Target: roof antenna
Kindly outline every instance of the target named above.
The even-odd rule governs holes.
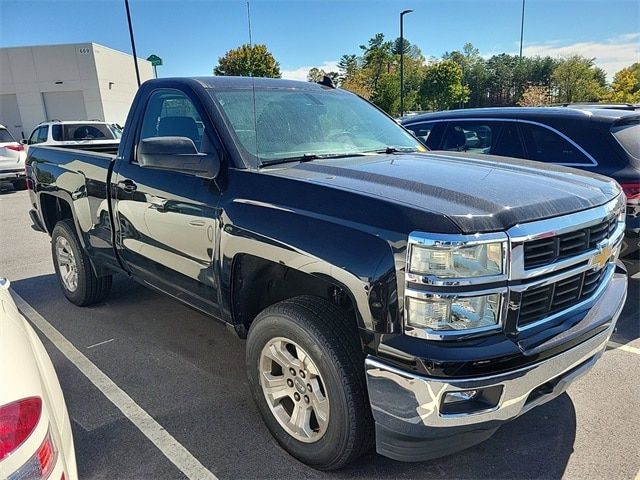
[[[329,87],[334,89],[337,88],[332,79],[332,78],[327,75],[324,75],[322,80],[318,82],[317,83],[321,85]]]
[[[251,22],[250,3],[251,2],[247,1],[247,13],[248,25],[249,47],[249,66],[250,76],[252,80],[252,92],[253,108],[254,122],[255,144],[255,155],[259,166],[260,162],[258,144],[257,122],[256,105],[255,83],[255,79],[253,73],[253,50],[252,37]]]

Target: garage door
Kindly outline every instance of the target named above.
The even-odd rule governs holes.
[[[82,91],[69,91],[65,92],[42,92],[47,120],[87,120],[87,115]]]
[[[5,125],[9,131],[10,131],[14,138],[19,139],[23,138],[22,131],[22,124],[18,106],[17,99],[15,94],[0,94],[0,124]]]

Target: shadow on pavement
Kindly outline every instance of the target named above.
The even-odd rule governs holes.
[[[629,274],[628,291],[626,303],[618,321],[615,331],[611,339],[620,344],[625,344],[640,338],[640,279],[637,274],[640,269],[640,261],[631,261],[625,260],[624,262]]]

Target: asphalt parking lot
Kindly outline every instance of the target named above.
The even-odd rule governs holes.
[[[27,192],[0,193],[0,275],[10,278],[13,291],[31,307],[26,314],[42,316],[178,443],[161,449],[138,428],[136,421],[119,410],[90,379],[38,330],[58,372],[71,416],[80,478],[164,479],[183,478],[185,474],[165,454],[167,448],[185,453],[218,478],[594,478],[623,479],[637,478],[640,467],[640,342],[639,299],[640,279],[631,280],[628,300],[610,348],[594,369],[557,399],[530,412],[501,428],[491,440],[458,454],[426,463],[403,464],[371,453],[343,471],[328,473],[317,472],[291,458],[273,441],[252,402],[244,372],[244,343],[220,324],[172,300],[155,293],[122,276],[116,279],[110,298],[98,306],[82,309],[67,302],[58,286],[51,261],[49,237],[33,230],[27,214],[29,204]]]

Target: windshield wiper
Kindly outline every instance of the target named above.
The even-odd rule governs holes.
[[[263,165],[271,165],[283,163],[294,162],[304,162],[321,159],[330,159],[354,157],[368,155],[364,152],[355,152],[333,153],[322,154],[309,152],[302,155],[296,156],[286,157],[278,159],[271,161],[262,162]]]
[[[414,153],[418,150],[412,147],[399,147],[387,146],[387,147],[370,151],[364,152],[367,153],[389,154],[398,153]]]

